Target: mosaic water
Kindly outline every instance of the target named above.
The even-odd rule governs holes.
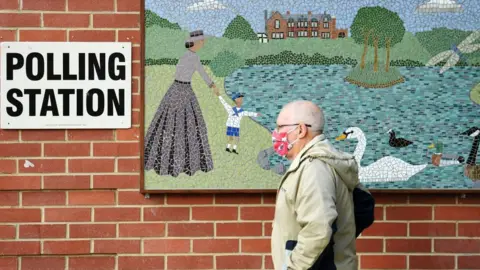
[[[463,156],[466,160],[470,151],[473,139],[459,134],[471,127],[480,125],[480,107],[472,102],[469,97],[469,91],[480,79],[480,67],[455,67],[443,74],[438,74],[438,68],[421,67],[409,68],[403,67],[397,68],[405,78],[405,82],[386,89],[368,89],[352,85],[344,81],[351,67],[336,65],[328,66],[284,65],[282,66],[253,66],[239,69],[225,80],[225,87],[228,94],[239,91],[245,93],[244,102],[245,109],[260,112],[264,115],[256,120],[271,131],[274,127],[277,115],[284,104],[296,99],[310,100],[321,106],[326,115],[326,135],[335,146],[344,151],[353,153],[357,143],[356,139],[338,142],[333,139],[351,125],[362,129],[367,139],[367,146],[360,165],[366,166],[385,156],[392,155],[412,164],[430,164],[427,168],[404,182],[370,183],[365,184],[370,188],[471,188],[472,182],[463,175],[463,165],[444,167],[436,167],[431,164],[432,149],[426,147],[437,139],[444,143],[444,154]],[[398,138],[405,138],[415,143],[404,148],[394,148],[389,145],[388,129],[394,129]],[[277,157],[272,157],[271,165],[282,162],[288,166],[288,161]]]

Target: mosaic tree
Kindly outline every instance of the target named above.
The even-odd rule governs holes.
[[[223,35],[223,37],[224,37],[232,39],[253,40],[258,40],[257,36],[255,32],[252,28],[250,24],[246,19],[239,15],[237,15],[229,24],[226,29]]]
[[[374,7],[364,7],[359,9],[353,21],[351,28],[352,37],[358,45],[364,43],[364,48],[361,61],[361,68],[365,69],[365,60],[369,46],[374,46],[374,72],[378,72],[378,48],[386,48],[386,58],[385,71],[388,72],[390,64],[390,49],[396,44],[401,42],[405,33],[404,21],[399,17],[397,13],[389,10],[383,7],[376,6]]]
[[[181,29],[178,23],[173,23],[168,20],[161,17],[154,12],[149,10],[145,10],[145,27],[147,28],[155,25],[159,26],[163,28],[167,28],[179,30]]]

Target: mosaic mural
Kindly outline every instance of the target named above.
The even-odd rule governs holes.
[[[372,189],[463,189],[480,188],[480,162],[477,158],[480,141],[480,15],[479,1],[455,0],[323,0],[266,0],[262,1],[244,0],[145,0],[145,63],[144,152],[145,190],[256,189],[275,189],[290,163],[273,152],[271,132],[275,127],[276,117],[284,104],[297,99],[311,100],[323,108],[326,119],[326,137],[340,150],[353,154],[360,165],[360,181]]]

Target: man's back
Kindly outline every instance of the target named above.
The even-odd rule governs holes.
[[[358,269],[355,242],[355,224],[353,206],[352,190],[358,183],[358,168],[353,156],[338,151],[326,140],[324,135],[319,135],[312,140],[293,161],[282,181],[277,198],[275,216],[272,235],[272,253],[275,269],[282,269],[284,263],[292,269],[310,269],[314,264],[315,269],[328,269],[328,257],[319,257],[330,241],[333,232],[335,265],[337,270],[349,270]],[[288,240],[298,243],[289,257],[285,256],[285,245]]]

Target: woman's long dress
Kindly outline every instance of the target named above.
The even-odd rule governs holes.
[[[154,169],[157,174],[162,175],[170,175],[176,177],[183,172],[190,176],[199,170],[207,172],[213,169],[213,162],[207,134],[207,128],[197,99],[190,82],[195,71],[198,71],[206,83],[211,87],[213,83],[203,68],[198,55],[189,50],[180,58],[176,68],[175,80],[162,99],[152,120],[145,137],[144,146],[144,158],[145,170],[149,170]]]

